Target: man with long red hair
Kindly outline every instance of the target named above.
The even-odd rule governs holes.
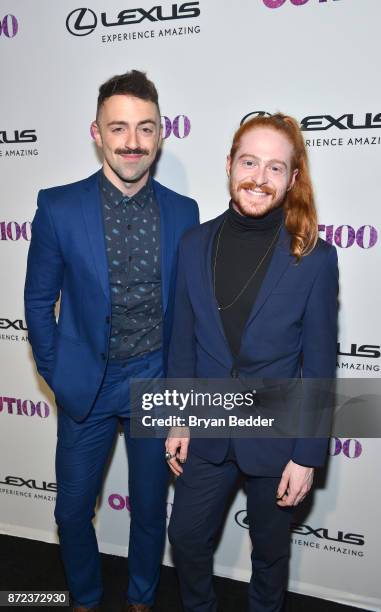
[[[245,122],[235,134],[226,166],[231,199],[229,209],[217,218],[189,231],[180,246],[174,325],[170,354],[169,378],[215,378],[330,379],[335,376],[337,328],[337,257],[335,248],[318,238],[317,218],[303,137],[296,120],[279,113],[269,117],[258,117]],[[249,612],[277,612],[281,610],[287,584],[290,522],[293,508],[304,499],[311,487],[314,469],[324,463],[327,452],[327,440],[319,438],[236,438],[207,440],[172,431],[166,442],[166,459],[177,478],[174,504],[169,531],[179,575],[185,612],[217,612],[217,603],[212,582],[214,543],[223,519],[228,497],[239,475],[246,476],[248,522],[253,543],[252,563],[253,571],[249,587]]]

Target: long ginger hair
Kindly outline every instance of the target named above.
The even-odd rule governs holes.
[[[318,238],[318,225],[312,185],[310,175],[306,148],[302,134],[297,121],[291,117],[280,113],[269,116],[261,116],[255,117],[242,124],[234,135],[230,153],[231,160],[233,160],[239,146],[241,137],[248,132],[258,127],[273,129],[283,134],[293,146],[293,153],[291,163],[291,171],[298,170],[293,187],[287,192],[284,203],[285,219],[285,226],[291,236],[291,252],[299,263],[301,257],[308,255],[316,245]]]

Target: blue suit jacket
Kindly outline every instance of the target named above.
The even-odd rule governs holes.
[[[173,334],[170,348],[168,378],[222,378],[230,376],[233,366],[242,377],[283,379],[299,377],[310,378],[334,378],[336,369],[338,268],[336,249],[320,239],[313,251],[296,265],[290,253],[290,237],[283,226],[265,277],[244,329],[239,355],[234,362],[223,328],[213,291],[212,274],[212,247],[215,235],[223,219],[223,215],[189,231],[180,242]],[[241,468],[250,474],[278,476],[290,458],[301,465],[318,466],[324,462],[327,451],[327,441],[320,439],[247,439],[235,439],[235,450]],[[228,440],[222,439],[207,440],[193,438],[190,449],[198,455],[217,463],[223,460],[227,451]]]
[[[108,274],[108,268],[99,185],[99,171],[88,178],[75,183],[40,191],[38,198],[38,207],[32,226],[32,238],[29,251],[25,289],[25,308],[30,341],[38,370],[55,393],[58,402],[71,417],[78,421],[84,419],[91,408],[102,381],[108,356],[111,315],[111,303]],[[153,181],[154,191],[160,208],[162,292],[164,318],[163,333],[163,354],[165,364],[173,318],[173,307],[178,243],[183,232],[198,223],[198,208],[195,201],[176,193]],[[61,292],[61,298],[58,324],[55,319],[54,307]]]

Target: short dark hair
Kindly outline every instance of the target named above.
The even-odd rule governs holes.
[[[116,75],[112,77],[100,86],[97,104],[97,111],[96,115],[98,119],[100,110],[105,100],[114,95],[128,95],[152,102],[156,105],[160,115],[158,97],[158,93],[153,82],[148,79],[145,73],[137,70],[132,70],[121,75]]]

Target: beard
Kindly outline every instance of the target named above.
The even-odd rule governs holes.
[[[229,185],[229,190],[233,205],[233,208],[240,214],[244,216],[255,217],[261,217],[265,215],[273,209],[281,206],[284,202],[285,197],[282,193],[282,196],[277,198],[276,190],[267,185],[260,186],[253,180],[245,180],[235,185],[234,185],[230,176]],[[269,196],[265,198],[262,203],[258,198],[258,197],[262,198],[264,196],[257,196],[253,195],[253,199],[251,202],[246,191],[247,190],[255,191],[256,189]]]

